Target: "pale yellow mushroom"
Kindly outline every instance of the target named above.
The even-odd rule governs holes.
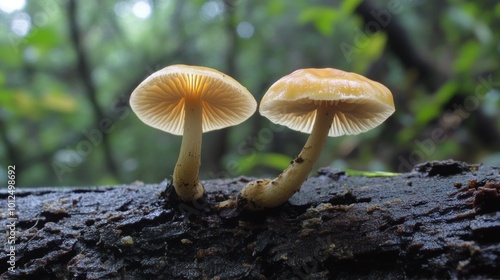
[[[130,99],[130,106],[141,121],[148,125],[171,134],[183,136],[178,160],[173,175],[173,185],[178,196],[184,201],[189,202],[200,198],[204,194],[204,189],[198,178],[201,161],[201,153],[202,133],[239,124],[248,118],[255,112],[257,104],[250,92],[238,82],[229,76],[214,69],[196,66],[178,65],[172,65],[154,73],[148,77],[132,92]]]
[[[395,110],[392,94],[386,87],[361,75],[330,68],[324,69],[304,69],[298,70],[282,78],[272,85],[260,102],[259,113],[266,117],[274,123],[284,125],[292,129],[311,134],[300,153],[278,177],[272,180],[268,179],[252,181],[243,188],[239,196],[239,202],[249,209],[256,210],[276,207],[284,203],[299,189],[308,176],[321,153],[327,136],[334,137],[344,135],[353,135],[365,132],[377,126],[386,120]]]

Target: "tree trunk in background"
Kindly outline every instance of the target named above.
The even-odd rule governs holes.
[[[167,182],[157,185],[127,185],[106,187],[17,189],[15,204],[16,221],[15,272],[5,272],[10,268],[6,235],[2,235],[0,240],[5,246],[0,255],[0,271],[3,279],[296,279],[345,279],[498,278],[500,274],[500,167],[475,166],[453,161],[419,164],[412,172],[395,177],[351,177],[332,169],[322,169],[305,183],[301,191],[280,208],[258,213],[249,213],[235,209],[216,210],[214,204],[236,194],[251,179],[243,177],[232,179],[204,181],[207,199],[192,205],[167,203],[162,195]],[[1,227],[8,230],[9,219],[1,219]],[[9,196],[3,188],[0,196],[4,202]],[[7,216],[6,203],[2,203],[2,215]]]

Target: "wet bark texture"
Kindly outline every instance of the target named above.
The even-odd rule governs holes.
[[[213,205],[236,194],[251,178],[244,178],[204,181],[207,198],[191,205],[166,202],[163,196],[167,182],[157,185],[135,184],[109,187],[18,189],[16,195],[17,219],[16,269],[14,273],[5,271],[9,268],[7,251],[0,252],[0,272],[3,279],[295,279],[347,279],[496,278],[500,278],[500,168],[446,161],[425,163],[415,167],[412,172],[395,177],[351,177],[338,170],[322,169],[305,183],[301,190],[285,205],[277,209],[251,214],[237,209],[218,210]],[[0,194],[4,206],[8,195],[4,188]],[[5,218],[0,223],[2,230],[8,226]],[[6,245],[6,235],[1,235],[0,241]],[[2,205],[2,216],[7,215]]]

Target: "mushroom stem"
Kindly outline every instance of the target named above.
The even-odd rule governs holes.
[[[252,210],[256,210],[276,207],[286,202],[294,193],[298,191],[303,183],[307,178],[313,167],[320,155],[329,132],[334,114],[327,104],[323,104],[317,109],[315,121],[312,131],[306,143],[301,152],[279,176],[273,180],[266,179],[253,181],[247,184],[242,190],[240,195],[240,199],[245,199],[248,203],[246,207]]]
[[[203,185],[198,180],[199,169],[201,162],[202,125],[202,108],[199,102],[190,101],[190,98],[185,98],[184,111],[185,115],[182,142],[179,156],[173,175],[173,185],[178,196],[184,201],[188,202],[193,201],[199,198],[203,195],[204,191]]]

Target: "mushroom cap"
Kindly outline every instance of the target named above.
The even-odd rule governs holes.
[[[247,89],[234,79],[227,75],[214,69],[199,66],[177,65],[171,65],[152,74],[143,81],[132,93],[130,99],[130,106],[141,121],[150,126],[175,135],[183,135],[185,110],[184,105],[186,101],[199,102],[202,109],[202,131],[206,132],[239,124],[248,118],[255,112],[257,104],[253,96]]]
[[[317,69],[310,68],[297,70],[275,82],[263,97],[259,109],[259,113],[275,123],[284,125],[292,129],[306,133],[311,133],[316,117],[316,110],[320,104],[331,106],[334,117],[328,136],[353,135],[368,131],[382,123],[395,111],[393,97],[390,91],[383,85],[358,74],[331,68]]]

